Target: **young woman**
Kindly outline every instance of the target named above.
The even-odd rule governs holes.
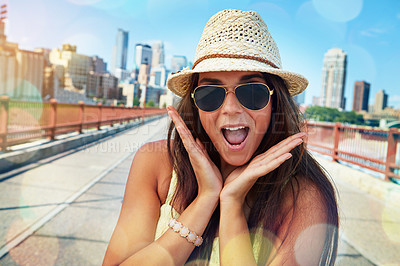
[[[304,145],[306,136],[300,114],[291,97],[303,91],[309,82],[302,76],[282,69],[278,49],[261,17],[253,11],[224,10],[213,16],[206,25],[196,51],[195,62],[192,69],[185,69],[170,76],[167,83],[169,89],[182,98],[176,110],[168,106],[168,113],[172,119],[167,140],[146,144],[137,152],[133,161],[118,222],[109,244],[104,260],[104,265],[124,264],[129,265],[181,265],[188,263],[211,265],[333,265],[336,259],[338,216],[334,189],[319,165],[309,154]]]

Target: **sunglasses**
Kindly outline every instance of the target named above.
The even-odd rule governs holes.
[[[199,86],[195,88],[191,95],[194,101],[196,106],[201,110],[207,112],[212,112],[218,110],[223,104],[227,94],[231,92],[235,94],[236,98],[243,107],[250,110],[260,110],[264,108],[269,104],[271,96],[273,92],[266,84],[260,83],[248,83],[246,84],[241,84],[235,87],[233,91],[227,91],[224,86],[214,85],[205,85]]]

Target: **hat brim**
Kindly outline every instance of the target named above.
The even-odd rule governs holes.
[[[197,73],[211,72],[228,71],[252,71],[268,73],[276,75],[282,78],[287,86],[289,92],[292,97],[304,91],[308,85],[308,80],[303,76],[296,73],[274,68],[262,62],[254,60],[239,58],[211,58],[201,61],[193,70],[189,69],[185,69],[169,76],[167,82],[167,86],[172,92],[181,97],[184,96],[189,88],[192,74]]]

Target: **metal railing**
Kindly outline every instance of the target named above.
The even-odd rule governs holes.
[[[307,145],[310,150],[326,155],[331,156],[333,161],[342,161],[360,166],[382,174],[386,177],[383,178],[387,181],[391,178],[395,178],[400,180],[400,130],[393,128],[389,130],[383,130],[373,129],[357,126],[349,126],[338,123],[307,122],[308,140]]]
[[[9,146],[23,143],[37,139],[46,138],[55,139],[56,135],[72,132],[77,132],[82,133],[83,129],[94,128],[100,129],[101,126],[106,125],[112,126],[117,123],[121,123],[137,120],[142,120],[146,117],[165,114],[167,109],[153,108],[132,108],[112,106],[94,105],[85,105],[84,103],[74,104],[57,103],[57,101],[53,99],[48,102],[40,102],[18,101],[11,100],[6,96],[0,96],[0,150],[6,151]]]

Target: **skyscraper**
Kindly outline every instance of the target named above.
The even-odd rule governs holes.
[[[356,111],[357,112],[364,110],[364,111],[368,111],[369,94],[370,90],[370,84],[364,81],[356,81],[354,87],[353,102],[353,106],[352,110]]]
[[[158,41],[154,43],[152,47],[153,54],[152,59],[152,67],[159,67],[164,65],[164,57],[165,59],[164,52],[164,45],[162,41]]]
[[[152,56],[153,52],[152,51],[152,47],[146,44],[136,44],[136,50],[135,48],[136,53],[135,56],[135,60],[136,68],[139,69],[141,68],[139,67],[143,64],[151,66],[152,62]]]
[[[185,56],[182,56],[176,55],[172,57],[171,62],[171,70],[172,72],[176,72],[182,70],[182,68],[186,67],[187,65],[187,60]]]
[[[345,100],[344,96],[347,61],[347,55],[342,49],[335,48],[328,50],[324,57],[324,63],[322,71],[322,83],[321,90],[320,105],[333,108],[345,108]]]
[[[113,48],[113,52],[111,66],[111,73],[115,73],[116,69],[122,69],[126,70],[127,59],[128,47],[128,41],[129,35],[128,31],[125,31],[119,28],[116,37],[116,42]]]
[[[135,54],[135,59],[136,69],[138,69],[138,74],[137,78],[139,83],[143,84],[147,84],[150,75],[152,59],[152,47],[146,44],[138,44],[136,45]]]
[[[379,90],[376,94],[375,98],[374,111],[374,112],[378,112],[384,110],[387,106],[388,95],[386,94],[384,90]]]

